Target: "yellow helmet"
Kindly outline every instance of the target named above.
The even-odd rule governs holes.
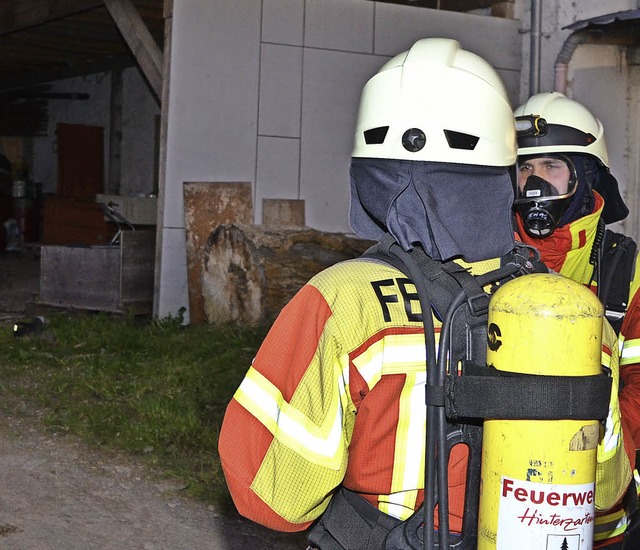
[[[444,162],[490,166],[510,166],[516,161],[516,141],[513,114],[504,85],[494,68],[479,56],[463,49],[457,41],[443,38],[428,38],[417,41],[411,48],[388,61],[363,87],[356,127],[355,142],[352,157]]]

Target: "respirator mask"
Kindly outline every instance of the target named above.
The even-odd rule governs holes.
[[[523,157],[519,158],[518,175],[514,204],[516,209],[520,216],[527,234],[534,238],[544,238],[549,236],[555,231],[562,216],[567,210],[576,192],[578,180],[575,167],[569,158],[563,155],[550,154],[536,157]]]

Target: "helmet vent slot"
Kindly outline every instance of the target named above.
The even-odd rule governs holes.
[[[385,139],[389,129],[389,126],[384,126],[371,129],[364,131],[364,135],[365,143],[369,145],[374,144],[382,144]]]
[[[450,130],[444,130],[445,136],[450,148],[455,149],[470,150],[474,150],[479,140],[479,137],[464,133]]]

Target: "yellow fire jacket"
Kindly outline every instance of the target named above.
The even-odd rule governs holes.
[[[597,284],[594,280],[594,266],[589,261],[597,231],[598,221],[605,203],[600,195],[594,192],[596,202],[592,213],[569,224],[555,230],[551,236],[543,239],[535,239],[525,233],[521,218],[517,217],[518,232],[522,241],[535,247],[539,250],[543,262],[555,271],[587,286],[597,293]],[[632,466],[635,466],[635,455],[631,446],[640,449],[640,292],[640,258],[637,257],[635,270],[630,287],[627,311],[620,331],[618,344],[621,386],[618,398],[621,415],[620,425],[624,428],[625,439]],[[628,520],[621,506],[605,515],[597,518],[595,531],[597,541],[606,540],[621,534],[626,528]]]
[[[415,286],[396,268],[376,261],[358,259],[334,265],[312,278],[281,311],[226,411],[219,439],[219,452],[228,487],[240,513],[258,523],[280,531],[302,531],[324,512],[335,489],[341,485],[356,492],[377,508],[393,517],[405,519],[423,502],[426,414],[424,405],[426,364],[423,330]],[[597,509],[605,510],[619,500],[629,482],[631,467],[624,451],[617,401],[613,403],[598,455]],[[467,451],[460,445],[453,448],[449,467],[450,527],[455,532],[461,529]],[[613,370],[616,384],[618,367],[614,332],[609,328],[604,339],[603,362]],[[468,266],[475,275],[499,267],[497,260]],[[439,341],[440,322],[434,318],[435,338]]]

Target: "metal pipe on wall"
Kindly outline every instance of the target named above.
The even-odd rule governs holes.
[[[565,41],[557,57],[555,65],[555,91],[565,94],[567,90],[568,66],[573,55],[578,46],[591,40],[592,34],[586,31],[578,31],[571,34]]]
[[[531,0],[531,24],[530,47],[530,64],[529,87],[529,96],[534,95],[540,91],[540,77],[541,43],[541,20],[542,22],[541,11],[542,7],[541,0]]]

